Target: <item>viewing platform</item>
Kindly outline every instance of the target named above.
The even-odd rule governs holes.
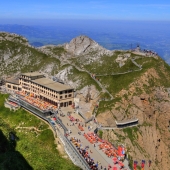
[[[136,118],[132,119],[119,121],[115,121],[117,127],[120,128],[131,126],[133,126],[138,125],[138,121],[140,121]]]

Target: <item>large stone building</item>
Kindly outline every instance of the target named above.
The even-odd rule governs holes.
[[[19,78],[11,78],[6,80],[6,89],[9,91],[17,92],[18,91],[22,91],[25,95],[29,95],[33,97],[39,98],[43,100],[53,104],[57,106],[64,107],[66,107],[73,104],[74,98],[74,89],[67,85],[59,83],[47,78],[42,74],[37,72],[32,72],[28,73],[25,73],[21,74]]]

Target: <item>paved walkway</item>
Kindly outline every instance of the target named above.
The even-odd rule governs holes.
[[[69,131],[70,129],[72,133],[68,136],[68,139],[71,139],[71,137],[75,137],[76,139],[80,139],[81,143],[83,148],[85,148],[85,146],[89,146],[88,152],[91,158],[93,158],[95,163],[100,162],[99,167],[103,166],[104,169],[104,167],[108,168],[109,163],[112,167],[114,166],[112,165],[117,166],[118,170],[120,169],[118,164],[115,165],[114,164],[112,158],[113,157],[109,158],[101,149],[100,151],[98,146],[100,143],[95,144],[95,148],[93,144],[91,144],[83,135],[85,131],[85,133],[89,132],[88,127],[90,124],[92,129],[91,132],[93,132],[96,127],[97,126],[93,123],[87,124],[87,127],[85,127],[85,124],[83,118],[78,115],[79,114],[74,113],[74,110],[68,107],[69,108],[64,108],[60,111],[58,115],[60,119],[61,119],[63,124],[67,127]],[[70,111],[72,112],[71,116],[80,120],[80,126],[81,125],[83,125],[84,131],[80,133],[82,134],[80,135],[77,133],[80,132],[80,131],[78,127],[79,122],[78,124],[76,124],[72,125],[72,123],[67,115],[67,112]],[[65,115],[64,117],[60,116],[61,111]],[[128,167],[125,168],[128,169]],[[124,164],[126,164],[125,162]]]

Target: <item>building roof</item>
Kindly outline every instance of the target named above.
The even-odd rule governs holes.
[[[10,82],[8,83],[19,85],[19,78],[12,77],[12,78],[7,79],[6,82]]]
[[[60,91],[69,90],[74,89],[70,87],[71,86],[66,85],[56,82],[53,81],[53,80],[45,78],[40,78],[38,79],[32,80],[32,82],[36,83],[51,89],[56,91]]]
[[[29,72],[27,73],[23,73],[20,75],[24,75],[30,77],[39,76],[43,76],[43,74],[38,72]]]

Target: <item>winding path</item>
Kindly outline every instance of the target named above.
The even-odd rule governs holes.
[[[91,75],[93,74],[88,71],[77,66],[73,63],[66,59],[66,60],[63,61],[67,63],[65,64],[69,64],[77,69],[78,71],[85,72],[90,75],[90,76],[99,86],[102,90],[102,92],[106,92],[110,97],[110,99],[100,99],[98,102],[98,106],[100,103],[100,101],[110,101],[114,99],[113,95],[96,79],[94,79],[96,78]],[[121,75],[127,74],[132,72],[141,71],[142,69],[142,65],[140,65],[137,63],[135,61],[136,58],[132,58],[131,60],[133,64],[137,66],[139,69],[131,71],[129,71],[121,73],[106,74],[100,75],[94,75],[100,77],[104,76],[108,76]],[[94,117],[96,117],[96,115],[98,108],[95,108],[94,113]],[[64,62],[62,61],[60,60],[60,62]]]
[[[90,75],[93,80],[99,85],[103,92],[105,92],[109,94],[110,98],[111,99],[107,99],[107,101],[110,101],[114,99],[113,95],[97,80],[92,75],[90,72],[77,66],[69,61],[70,60],[65,60],[67,63],[75,67],[78,71],[85,72]],[[98,75],[94,75],[97,76],[106,76],[121,75],[131,73],[132,71],[126,71],[128,72],[118,73],[108,74]],[[142,66],[135,62],[135,59],[131,59],[132,63],[138,67],[140,69],[134,70],[133,69],[133,72],[137,71],[141,71],[142,70]]]

